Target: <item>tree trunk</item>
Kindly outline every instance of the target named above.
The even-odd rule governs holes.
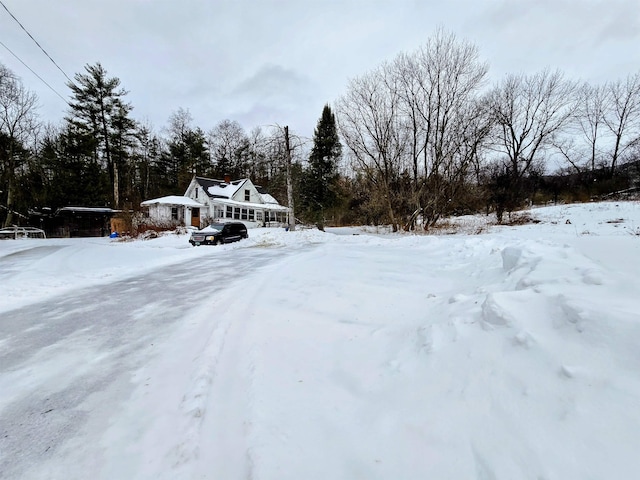
[[[289,216],[288,223],[289,231],[295,231],[295,217],[294,208],[293,191],[291,175],[291,154],[289,136],[288,126],[284,126],[285,142],[286,166],[287,188],[287,192],[289,212]]]
[[[8,185],[7,192],[7,215],[3,227],[7,227],[12,225],[13,221],[13,191],[14,189],[12,180],[10,180]]]
[[[387,205],[391,223],[392,225],[392,230],[394,233],[398,231],[398,226],[396,220],[394,211],[391,198],[391,191],[388,184],[386,186],[387,196],[386,194]]]
[[[13,222],[13,208],[15,184],[15,164],[13,156],[13,138],[10,138],[9,143],[7,169],[8,173],[7,182],[7,215],[3,227],[11,226]]]
[[[114,208],[118,209],[120,205],[119,194],[119,174],[115,159],[112,159],[109,141],[109,130],[107,124],[104,102],[101,98],[100,110],[101,108],[101,114],[102,132],[104,137],[105,147],[105,153],[107,164],[107,166],[112,166],[112,171],[114,176],[113,181]]]
[[[118,209],[120,205],[119,192],[119,173],[117,163],[114,159],[113,164],[113,176],[114,174],[113,186],[114,200],[115,208]]]

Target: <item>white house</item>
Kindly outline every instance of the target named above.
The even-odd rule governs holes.
[[[154,219],[175,221],[200,228],[210,223],[237,220],[241,221],[249,227],[286,224],[288,220],[289,208],[279,204],[276,199],[265,191],[262,187],[256,186],[248,179],[242,179],[233,181],[227,176],[224,181],[194,176],[186,190],[184,196],[172,196],[144,201],[141,205],[149,208],[149,216]]]

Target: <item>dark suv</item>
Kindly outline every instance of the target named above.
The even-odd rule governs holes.
[[[231,222],[227,223],[215,223],[196,232],[193,232],[189,241],[193,246],[206,245],[216,245],[224,243],[228,243],[240,240],[244,238],[248,238],[248,234],[246,226],[240,222]]]

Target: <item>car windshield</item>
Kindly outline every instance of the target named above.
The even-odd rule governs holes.
[[[202,230],[213,230],[222,231],[222,230],[224,226],[223,224],[212,224],[210,225],[204,229]]]

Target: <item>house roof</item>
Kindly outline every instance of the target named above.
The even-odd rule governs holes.
[[[259,194],[260,194],[262,199],[264,203],[271,204],[275,204],[279,205],[279,202],[271,195],[267,192],[265,188],[261,186],[255,185],[255,187]]]
[[[119,212],[119,210],[115,210],[107,207],[80,207],[71,206],[67,207],[64,207],[57,209],[55,215],[58,216],[65,214],[84,214],[107,215],[113,215]]]
[[[227,203],[247,206],[250,208],[263,208],[267,207],[271,210],[278,210],[287,211],[288,207],[281,206],[278,201],[261,186],[253,185],[260,195],[263,204],[253,204],[246,202],[234,202],[232,198],[245,184],[250,179],[246,178],[232,181],[228,183],[223,180],[219,180],[196,176],[195,180],[203,189],[210,198],[214,199],[229,200]]]
[[[261,195],[262,199],[265,204],[272,204],[279,205],[279,203],[274,197],[267,193],[261,193]]]
[[[196,176],[195,178],[197,182],[203,189],[208,196],[212,198],[224,198],[231,199],[235,194],[243,185],[248,179],[243,179],[235,180],[227,184],[224,180],[219,180]]]
[[[205,206],[195,201],[188,197],[182,196],[171,195],[167,196],[148,200],[142,202],[140,206],[147,206],[155,204],[176,205],[195,207],[202,207]]]
[[[200,186],[206,191],[210,186],[217,185],[220,183],[224,183],[223,181],[219,180],[211,179],[203,177],[195,176],[195,179]]]
[[[206,190],[209,195],[214,198],[226,198],[231,199],[235,194],[242,186],[246,181],[246,179],[232,182],[229,184],[223,182],[217,185],[212,185]]]

